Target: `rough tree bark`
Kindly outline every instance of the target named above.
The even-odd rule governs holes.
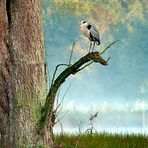
[[[1,146],[2,144],[5,148],[5,140],[8,139],[8,132],[9,110],[9,101],[7,91],[8,76],[9,76],[8,67],[8,53],[6,45],[6,37],[8,32],[7,27],[8,23],[7,22],[6,3],[6,1],[5,0],[1,0],[0,3],[0,138]]]
[[[46,82],[44,54],[43,43],[43,39],[41,7],[41,0],[1,0],[0,3],[0,139],[2,147],[20,147],[24,145],[26,146],[32,145],[35,133],[35,126],[39,116],[41,105],[43,103],[43,99],[46,98]],[[45,131],[46,135],[48,135],[48,142],[45,136],[40,139],[39,143],[43,143],[46,147],[50,147],[52,145],[52,141],[50,131]]]

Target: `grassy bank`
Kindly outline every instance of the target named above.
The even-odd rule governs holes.
[[[56,135],[55,138],[55,148],[148,148],[148,136],[146,136],[138,134],[128,134],[124,135],[120,134],[116,134],[100,133],[95,133],[97,134],[89,135],[91,134],[76,135],[72,135],[66,134],[62,135]]]

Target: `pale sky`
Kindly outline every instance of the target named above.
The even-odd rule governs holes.
[[[139,129],[143,129],[143,119],[144,121],[144,129],[147,130],[148,120],[148,5],[145,0],[131,0],[127,1],[123,0],[106,1],[94,0],[87,0],[79,2],[78,0],[73,0],[73,3],[69,0],[45,0],[43,4],[44,24],[44,29],[46,53],[48,63],[49,75],[51,80],[56,65],[62,63],[68,63],[69,59],[70,51],[73,42],[76,41],[76,45],[72,60],[73,63],[88,52],[89,42],[87,38],[83,35],[79,29],[78,24],[81,20],[86,20],[95,25],[99,30],[101,38],[101,45],[95,48],[95,50],[101,51],[113,41],[118,38],[120,42],[112,46],[103,56],[105,58],[111,57],[111,58],[107,67],[98,64],[94,64],[79,73],[75,76],[72,76],[66,80],[61,89],[59,99],[61,99],[69,85],[72,84],[64,99],[62,110],[67,112],[62,121],[65,126],[64,128],[78,128],[78,119],[87,120],[91,113],[100,112],[100,115],[95,123],[96,129],[108,130],[109,128],[116,132],[116,128],[121,128],[127,131],[134,129],[134,132]],[[63,68],[59,69],[59,74],[63,69]],[[144,106],[141,106],[141,102],[143,102]],[[143,117],[143,111],[144,109],[144,120]]]

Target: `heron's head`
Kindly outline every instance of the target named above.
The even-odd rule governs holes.
[[[86,21],[84,20],[79,23],[81,24],[79,24],[81,29],[82,29],[88,26],[90,24]]]
[[[79,24],[84,26],[90,24],[86,21],[84,20],[80,22],[81,23]]]

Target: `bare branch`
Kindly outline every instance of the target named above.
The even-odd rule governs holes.
[[[66,90],[66,91],[63,96],[60,102],[54,111],[56,113],[59,108],[61,105],[67,93],[71,86],[71,82],[70,84]]]
[[[106,61],[108,62],[109,61],[111,57],[109,57]]]
[[[61,89],[61,87],[60,87],[57,93],[56,101],[56,105],[60,104],[58,102]]]
[[[63,119],[67,112],[65,111],[61,117],[59,118],[57,118],[57,120],[54,124],[54,125],[61,121]]]
[[[73,52],[75,45],[75,41],[72,46],[70,57],[69,62],[69,67],[71,65],[71,61]]]
[[[100,54],[101,55],[106,51],[114,44],[120,40],[118,40],[116,38],[116,40],[107,46]]]
[[[87,64],[81,68],[76,71],[77,72],[81,71],[82,70],[93,63],[93,61],[91,61],[91,62]]]
[[[53,84],[56,73],[58,69],[58,67],[63,66],[70,66],[67,64],[58,64],[55,69],[51,83],[51,86]]]
[[[59,121],[56,123],[59,123],[61,130],[62,136],[63,134],[64,133],[62,124],[59,119],[57,118]]]
[[[95,119],[98,115],[98,112],[97,111],[94,115],[90,115],[92,116],[88,119],[91,121]]]

